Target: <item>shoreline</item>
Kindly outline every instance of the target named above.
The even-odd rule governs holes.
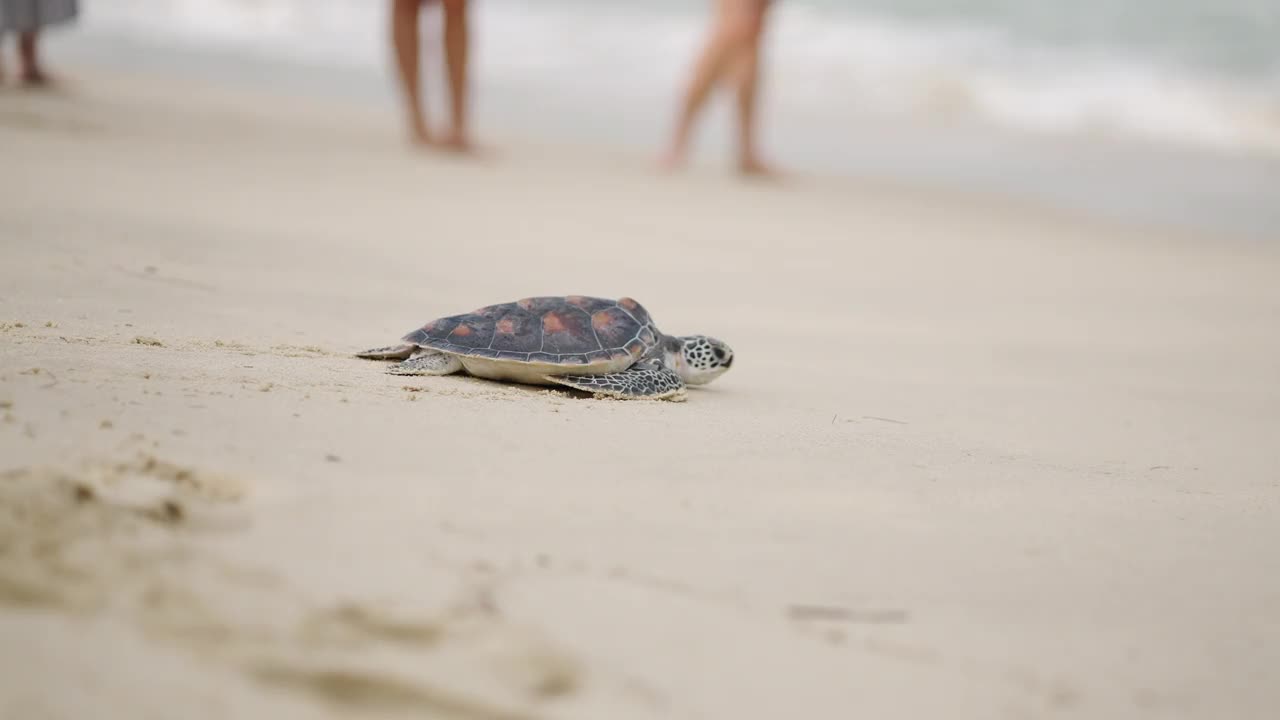
[[[1280,157],[1249,155],[1086,137],[1056,137],[958,124],[906,124],[869,115],[847,133],[855,136],[835,161],[820,147],[795,140],[807,134],[833,138],[834,128],[787,117],[765,103],[765,143],[784,171],[820,182],[845,181],[872,187],[879,185],[972,199],[986,197],[1106,224],[1219,237],[1230,242],[1272,242],[1280,240],[1280,209],[1266,188],[1280,185]],[[258,55],[234,57],[222,52],[93,35],[78,40],[69,35],[49,44],[73,61],[104,64],[107,72],[148,71],[160,60],[173,63],[175,75],[201,79],[233,92],[238,89],[338,108],[375,107],[394,123],[400,115],[390,75],[364,68],[308,64]],[[487,86],[481,76],[475,86],[477,136],[509,139],[517,143],[624,157],[637,164],[657,157],[665,120],[651,116],[641,125],[617,109],[598,108],[602,120],[582,127],[567,121],[585,110],[570,99],[537,97],[515,87]],[[703,140],[695,145],[691,163],[696,170],[729,174],[726,109],[713,102],[701,124]],[[431,111],[438,117],[444,99],[438,79],[428,86]],[[507,119],[512,116],[530,124],[521,129]]]

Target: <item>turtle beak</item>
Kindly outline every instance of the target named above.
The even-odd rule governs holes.
[[[731,366],[734,356],[731,350],[722,345],[714,347],[713,352],[718,364],[719,369],[726,370]]]

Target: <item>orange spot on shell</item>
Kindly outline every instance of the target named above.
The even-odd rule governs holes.
[[[598,311],[592,315],[591,319],[592,327],[598,331],[605,330],[613,324],[614,320],[611,314],[607,311]]]
[[[511,334],[515,332],[515,325],[513,320],[508,317],[504,317],[496,323],[495,328],[498,333]]]
[[[634,300],[628,297],[623,297],[617,302],[620,306],[628,310],[633,310],[638,307],[638,303]]]
[[[458,336],[463,337],[470,335],[472,331],[470,327],[464,324],[460,324],[454,329],[453,334]]]
[[[644,345],[638,342],[634,342],[626,346],[627,351],[634,357],[639,357],[644,353],[645,349]]]
[[[585,296],[578,296],[569,296],[566,298],[566,302],[573,305],[581,307],[587,305],[590,301]]]
[[[555,313],[547,313],[543,318],[542,322],[544,331],[548,333],[562,332],[567,329],[562,319]]]
[[[523,298],[525,299],[518,300],[516,304],[521,308],[525,310],[530,310],[534,307],[534,302],[532,298]]]

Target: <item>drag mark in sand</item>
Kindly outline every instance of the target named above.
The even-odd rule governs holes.
[[[802,604],[792,604],[787,609],[788,618],[799,621],[817,621],[874,624],[900,624],[909,621],[909,612],[899,609],[882,609],[862,610],[837,606]]]
[[[197,290],[205,292],[215,292],[219,289],[211,284],[158,274],[159,270],[156,266],[150,265],[145,266],[141,272],[116,265],[114,269],[121,273],[134,278],[157,282],[179,288]]]
[[[886,417],[865,415],[860,417],[863,420],[873,420],[887,423],[905,425],[909,424],[909,422]],[[859,421],[852,419],[840,419],[838,414],[833,414],[830,424],[834,425],[838,421],[842,423],[853,423]]]

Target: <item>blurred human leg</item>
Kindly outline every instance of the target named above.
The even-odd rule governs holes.
[[[738,124],[738,136],[739,170],[746,174],[770,174],[771,170],[760,158],[757,146],[756,119],[762,37],[765,25],[765,16],[769,2],[754,2],[743,20],[745,39],[739,53],[734,70],[734,80],[736,87],[736,105]]]
[[[444,44],[451,102],[451,128],[443,143],[450,149],[465,151],[470,149],[468,122],[469,82],[468,72],[469,50],[469,31],[467,14],[468,6],[467,0],[442,0],[444,11]]]
[[[754,149],[756,93],[759,73],[759,49],[768,0],[718,0],[710,33],[693,69],[690,81],[682,98],[671,142],[663,159],[663,165],[669,169],[683,164],[686,158],[693,126],[715,86],[733,73],[738,94],[740,166],[744,171],[755,172],[763,169]]]
[[[431,137],[424,110],[421,88],[419,16],[422,4],[422,0],[392,0],[390,18],[391,24],[390,31],[411,139],[418,144],[430,144]]]

